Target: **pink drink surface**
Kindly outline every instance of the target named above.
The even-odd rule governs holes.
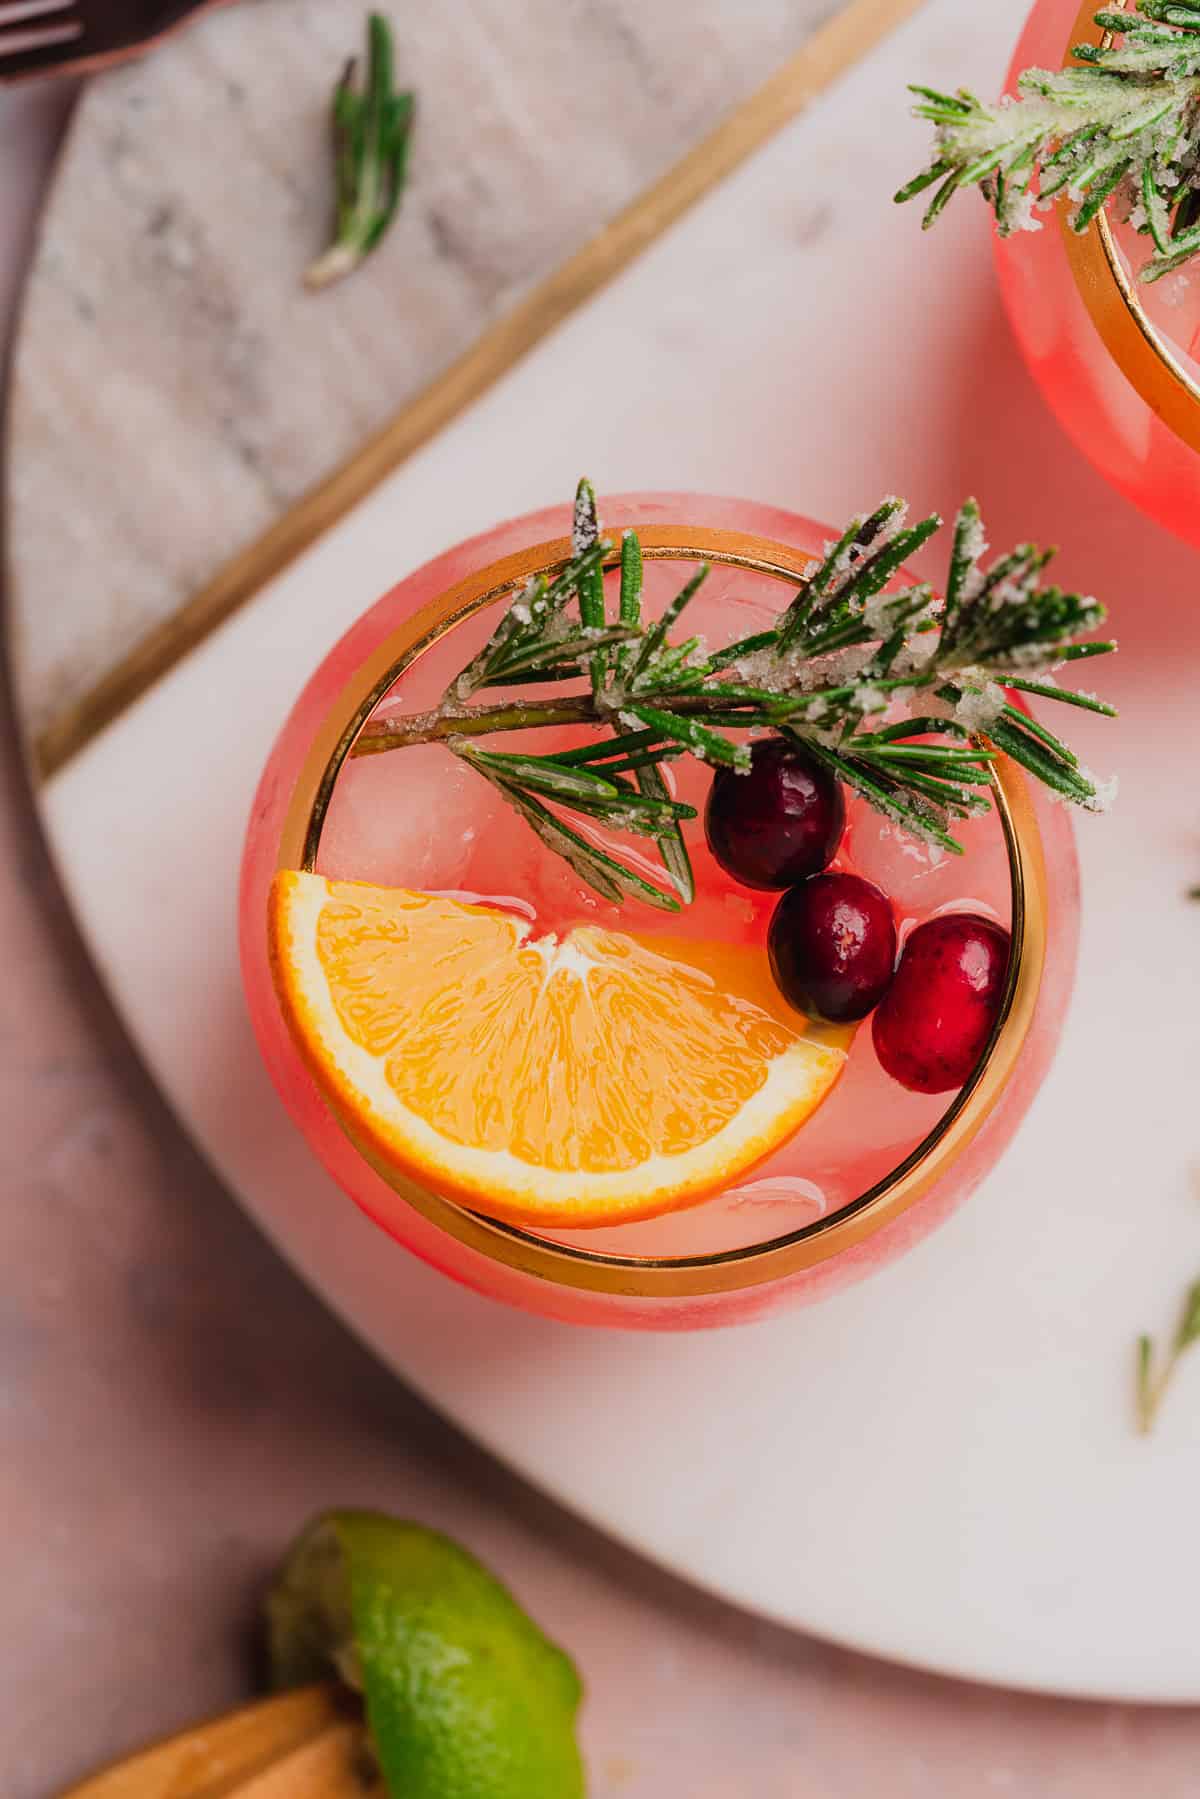
[[[997,260],[1005,302],[1024,355],[1053,412],[1079,448],[1111,482],[1145,512],[1190,542],[1200,544],[1200,455],[1159,418],[1127,378],[1091,321],[1066,254],[1058,213],[1040,215],[1041,229],[997,241]],[[1200,379],[1200,268],[1199,260],[1157,284],[1136,287],[1140,300],[1170,355],[1193,380]],[[1008,89],[1014,91],[1018,74],[1028,67],[1061,68],[1070,60],[1070,48],[1077,40],[1080,0],[1040,0],[1030,13],[1009,72]],[[1147,259],[1148,241],[1117,223],[1116,239],[1129,268],[1134,271]],[[973,195],[961,203],[983,204]]]
[[[765,948],[768,924],[779,895],[741,886],[716,863],[705,845],[702,816],[712,773],[690,756],[666,770],[676,794],[702,814],[684,827],[698,888],[694,903],[673,916],[631,899],[617,906],[595,895],[561,859],[545,848],[493,787],[440,744],[414,746],[349,762],[340,776],[325,827],[318,867],[329,875],[421,889],[512,910],[542,933],[563,934],[581,922],[668,939],[684,937]],[[690,1209],[653,1220],[560,1235],[555,1240],[628,1255],[687,1255],[735,1248],[782,1236],[836,1210],[886,1176],[929,1132],[953,1097],[910,1094],[880,1070],[867,1021],[855,1039],[845,1073],[831,1097],[803,1129],[735,1188]],[[878,883],[894,900],[901,940],[918,923],[945,910],[974,910],[1008,926],[1011,902],[1008,860],[995,814],[965,823],[958,833],[966,855],[931,852],[849,795],[848,826],[835,865]],[[753,572],[716,567],[686,615],[686,635],[700,634],[712,649],[769,624],[791,597],[787,584]],[[496,622],[493,611],[446,634],[401,678],[381,712],[418,712],[432,707]],[[647,615],[655,615],[691,573],[691,563],[649,562],[644,595]],[[592,734],[577,728],[492,739],[494,746],[560,748]],[[642,869],[661,884],[663,872],[647,859]]]

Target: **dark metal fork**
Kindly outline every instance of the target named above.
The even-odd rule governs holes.
[[[37,75],[90,70],[139,50],[203,8],[229,0],[0,0],[0,83]]]

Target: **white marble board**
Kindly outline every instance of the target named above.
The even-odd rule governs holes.
[[[795,1627],[922,1666],[1033,1689],[1164,1702],[1200,1702],[1194,1499],[1200,1483],[1200,1365],[1186,1369],[1153,1440],[1133,1434],[1129,1387],[1134,1336],[1168,1329],[1184,1283],[1200,1271],[1195,991],[1200,931],[1183,895],[1200,866],[1200,815],[1155,759],[1200,755],[1200,729],[1186,683],[1200,656],[1194,556],[1143,521],[1092,474],[1053,426],[1019,363],[999,308],[982,209],[964,203],[930,240],[886,199],[923,151],[921,133],[892,130],[907,78],[998,86],[1019,10],[935,0],[714,194],[40,790],[44,819],[82,928],[134,1037],[184,1122],[265,1231],[379,1354],[497,1454],[605,1528],[693,1580]],[[254,776],[305,674],[369,599],[435,550],[494,519],[559,497],[582,466],[607,489],[662,485],[752,493],[832,519],[890,489],[944,510],[976,490],[997,543],[1028,534],[1064,542],[1063,578],[1111,597],[1126,649],[1105,680],[1125,709],[1120,726],[1082,721],[1086,759],[1123,775],[1120,809],[1080,828],[1086,908],[1080,982],[1059,1060],[1013,1149],[966,1209],[903,1262],[829,1303],[736,1332],[670,1339],[572,1331],[513,1314],[451,1286],[406,1257],[338,1196],[292,1132],[259,1065],[241,1005],[234,942],[234,880]]]

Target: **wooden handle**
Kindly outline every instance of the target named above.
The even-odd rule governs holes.
[[[104,1771],[72,1789],[62,1799],[360,1799],[383,1792],[370,1773],[364,1757],[364,1732],[332,1687],[311,1687],[252,1705],[182,1733]]]

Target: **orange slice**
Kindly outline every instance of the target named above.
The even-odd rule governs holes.
[[[268,910],[272,968],[287,1021],[312,1074],[342,1124],[385,1168],[490,1215],[526,1225],[578,1228],[646,1217],[687,1205],[737,1179],[794,1133],[830,1093],[844,1066],[850,1031],[813,1028],[780,998],[761,951],[577,928],[562,939],[533,936],[529,925],[503,912],[425,894],[284,871],[275,877]]]

